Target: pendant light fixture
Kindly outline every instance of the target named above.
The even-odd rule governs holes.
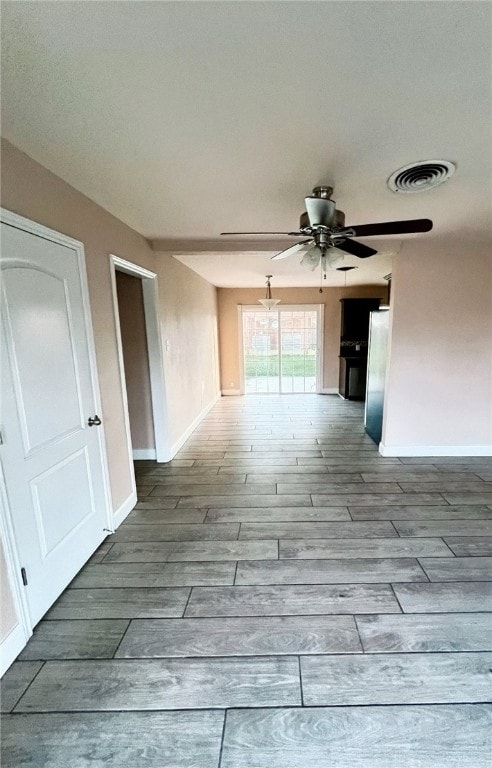
[[[273,275],[266,275],[267,280],[266,284],[267,286],[266,297],[262,299],[258,299],[259,303],[261,303],[265,308],[269,310],[273,307],[280,303],[280,299],[273,299],[271,293],[271,285],[270,280]]]

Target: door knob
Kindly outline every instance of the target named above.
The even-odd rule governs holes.
[[[90,427],[99,425],[102,423],[101,420],[97,414],[96,414],[94,418],[90,417],[89,416],[88,422],[88,426]]]

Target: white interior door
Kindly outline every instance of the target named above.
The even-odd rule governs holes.
[[[27,602],[32,625],[36,624],[106,535],[108,507],[102,439],[98,426],[88,427],[88,419],[95,416],[95,392],[83,293],[79,255],[74,248],[2,223],[1,293],[2,317],[1,414],[2,445],[0,449],[12,524],[21,566],[25,569]]]

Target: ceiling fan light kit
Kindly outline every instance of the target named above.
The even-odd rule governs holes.
[[[336,208],[336,202],[330,198],[334,189],[329,186],[318,186],[313,189],[312,194],[305,198],[306,211],[300,215],[299,230],[288,232],[224,232],[220,235],[232,236],[251,235],[283,235],[304,239],[274,255],[272,260],[280,260],[296,254],[302,255],[301,264],[304,268],[314,271],[320,264],[322,273],[336,268],[343,260],[345,252],[361,259],[376,255],[378,251],[352,238],[405,234],[430,231],[434,225],[430,219],[421,219],[346,226],[344,212]]]

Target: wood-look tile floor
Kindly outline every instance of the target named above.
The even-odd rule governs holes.
[[[478,458],[382,458],[363,430],[363,406],[328,395],[222,398],[170,464],[137,463],[138,503],[121,528],[108,538],[37,627],[30,642],[3,680],[3,768],[311,768],[491,768],[492,592],[492,461]]]

